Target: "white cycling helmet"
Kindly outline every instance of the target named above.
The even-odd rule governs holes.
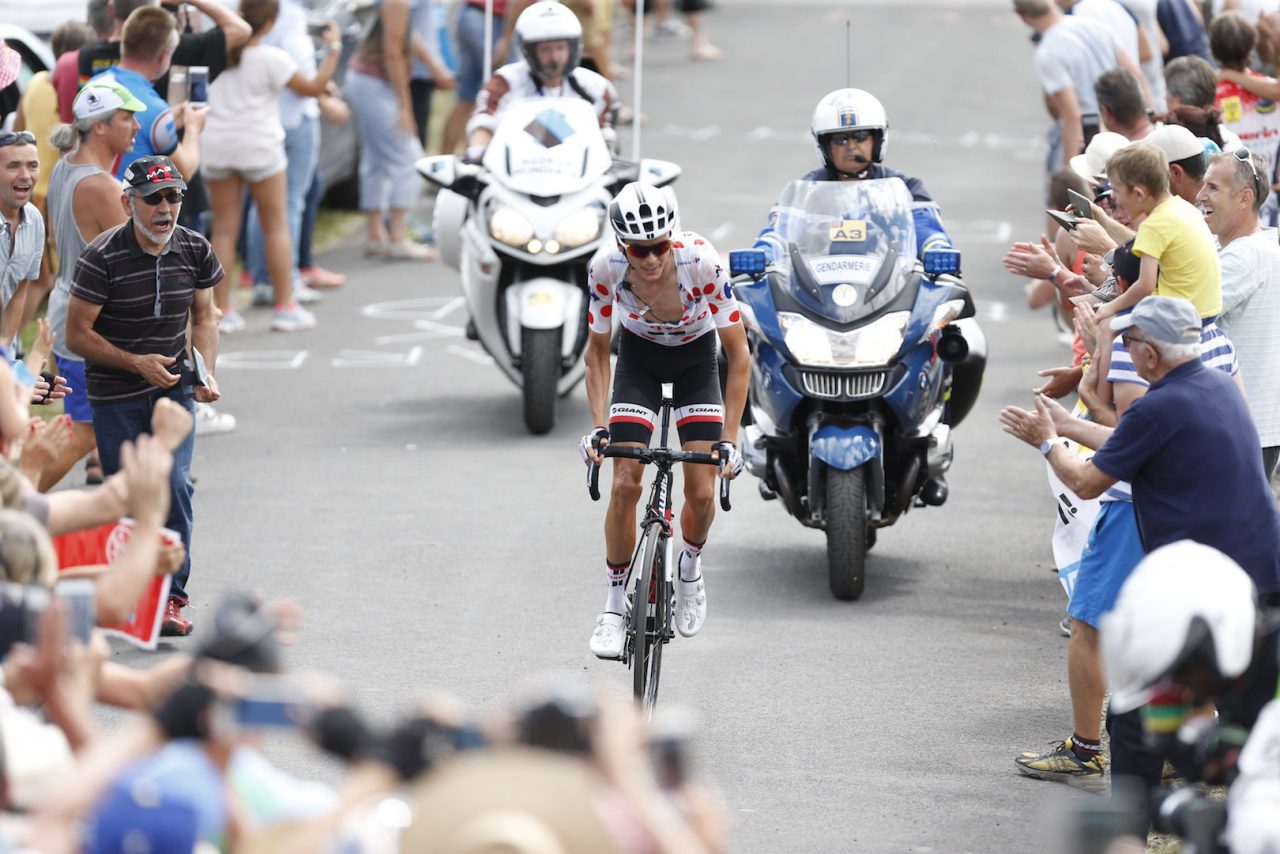
[[[678,213],[676,197],[672,189],[632,182],[624,186],[609,205],[609,218],[613,229],[618,238],[625,240],[654,240],[673,233],[677,229]]]
[[[517,18],[515,30],[519,37],[522,54],[535,76],[542,78],[544,73],[536,57],[535,46],[542,41],[565,40],[569,42],[569,59],[561,75],[567,75],[578,65],[581,55],[583,36],[582,26],[576,15],[568,8],[556,0],[539,0],[526,8]]]
[[[831,134],[863,129],[871,131],[876,139],[871,157],[874,162],[882,162],[885,141],[888,125],[886,112],[881,102],[871,94],[861,89],[845,88],[831,92],[820,100],[811,118],[811,133],[824,163],[830,169],[834,169],[829,149],[822,138]]]
[[[1102,658],[1111,686],[1111,705],[1118,714],[1138,708],[1149,699],[1151,688],[1185,663],[1205,664],[1221,679],[1232,679],[1243,673],[1252,660],[1257,614],[1255,591],[1251,579],[1235,561],[1215,549],[1189,540],[1185,540],[1161,547],[1147,555],[1123,584],[1113,610],[1102,617],[1100,629]]]

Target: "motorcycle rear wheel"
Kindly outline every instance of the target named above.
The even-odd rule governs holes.
[[[540,435],[548,432],[554,427],[557,384],[560,377],[560,357],[561,329],[535,329],[523,328],[522,333],[522,387],[524,420],[530,433]]]
[[[851,471],[844,471],[828,468],[826,480],[826,523],[829,587],[834,597],[844,601],[857,600],[863,593],[865,585],[868,536],[865,470],[861,467]]]

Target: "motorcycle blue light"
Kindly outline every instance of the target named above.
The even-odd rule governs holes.
[[[925,252],[923,261],[925,274],[932,278],[941,275],[959,275],[961,268],[961,254],[958,250],[948,249],[933,249]]]
[[[765,254],[758,250],[737,250],[729,252],[730,264],[730,274],[735,277],[741,275],[759,276],[764,273],[767,265]]]

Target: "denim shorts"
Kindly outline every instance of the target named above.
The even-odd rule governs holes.
[[[84,362],[65,358],[57,357],[57,370],[72,390],[62,401],[64,412],[70,416],[74,423],[92,423],[93,417],[87,394]]]
[[[1080,559],[1079,566],[1067,611],[1068,615],[1095,628],[1099,627],[1101,617],[1114,608],[1121,586],[1145,555],[1139,534],[1133,502],[1127,501],[1103,501]]]
[[[457,52],[458,69],[456,93],[457,100],[465,102],[475,102],[479,92],[484,83],[484,49],[483,36],[484,12],[482,8],[464,3],[458,14],[455,44]],[[492,28],[492,40],[495,50],[503,31],[503,17],[495,15]],[[491,61],[495,69],[505,63],[505,59],[494,55]]]

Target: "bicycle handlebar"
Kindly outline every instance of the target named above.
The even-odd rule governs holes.
[[[677,462],[713,465],[723,468],[723,461],[716,455],[707,453],[691,452],[661,448],[647,448],[607,445],[601,454],[605,457],[618,457],[638,460],[643,464],[655,463],[668,467]],[[600,497],[598,484],[600,465],[591,461],[588,465],[588,491],[593,501],[598,501]],[[730,494],[731,479],[721,477],[719,490],[720,504],[725,511],[731,511]]]

